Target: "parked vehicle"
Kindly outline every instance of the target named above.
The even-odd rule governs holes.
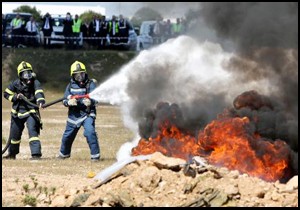
[[[127,43],[123,43],[115,44],[113,45],[118,45],[119,47],[119,49],[128,50],[134,50],[136,49],[137,41],[137,35],[135,31],[133,30],[135,29],[130,29],[129,32],[128,40]]]
[[[6,28],[5,35],[6,33],[5,45],[11,45],[12,43],[12,38],[11,34],[12,32],[11,21],[19,14],[21,17],[25,22],[26,23],[31,19],[29,18],[33,15],[30,13],[8,13],[4,15],[4,20],[2,21],[6,21]],[[41,40],[40,33],[37,33],[36,38],[38,43],[40,43]]]
[[[143,21],[140,27],[139,37],[138,35],[137,38],[137,45],[136,47],[137,51],[150,48],[153,44],[153,39],[151,35],[152,33],[153,24],[154,25],[156,21],[154,20],[152,21]]]
[[[129,24],[128,39],[127,43],[123,43],[109,44],[112,46],[118,46],[118,49],[129,50],[136,50],[137,40],[137,35],[131,23],[129,22],[128,22]]]
[[[139,34],[137,37],[137,41],[136,50],[139,51],[144,49],[148,49],[154,45],[161,43],[165,41],[164,35],[156,36],[154,36],[154,27],[157,21],[155,20],[150,20],[148,21],[143,21],[139,29]],[[160,21],[161,29],[162,30],[164,30],[165,23],[162,21]]]

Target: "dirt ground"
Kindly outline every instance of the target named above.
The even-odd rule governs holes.
[[[57,160],[56,157],[59,151],[61,138],[66,125],[67,113],[67,109],[60,102],[41,111],[43,126],[40,137],[42,145],[42,160],[38,161],[29,160],[30,156],[27,128],[23,132],[20,150],[16,160],[2,160],[2,207],[9,206],[23,206],[30,205],[30,198],[34,199],[39,193],[44,192],[43,194],[48,195],[60,189],[71,189],[75,188],[88,187],[94,183],[93,179],[87,177],[89,172],[97,173],[116,162],[116,154],[121,145],[132,138],[133,134],[123,124],[119,108],[114,106],[106,105],[99,105],[97,108],[96,128],[99,140],[101,153],[101,162],[90,162],[90,151],[83,134],[83,127],[79,132],[72,148],[72,158],[65,160]],[[5,142],[9,135],[11,103],[2,97],[2,149]],[[61,97],[60,95],[45,92],[48,102]]]

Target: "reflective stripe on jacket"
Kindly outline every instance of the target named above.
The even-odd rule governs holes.
[[[28,86],[23,84],[20,80],[21,79],[17,79],[9,84],[9,85],[4,91],[4,98],[5,98],[13,103],[12,106],[11,112],[12,116],[20,118],[24,118],[29,116],[30,113],[36,113],[35,109],[37,109],[31,105],[26,103],[25,101],[21,99],[17,99],[17,94],[21,93],[22,94],[28,99],[29,99],[31,103],[36,104],[42,103],[43,105],[45,102],[45,98],[43,90],[39,81],[35,79],[33,82],[33,84]]]
[[[69,107],[68,114],[68,122],[73,124],[77,126],[80,126],[82,122],[86,119],[87,116],[91,116],[96,118],[96,106],[95,106],[97,102],[93,99],[89,99],[91,100],[91,105],[90,107],[86,107],[83,103],[83,98],[79,99],[77,99],[77,106],[68,106],[68,100],[74,95],[83,95],[91,93],[96,87],[96,85],[92,80],[88,80],[89,82],[88,88],[86,88],[88,83],[83,87],[80,87],[72,78],[71,81],[66,88],[64,95],[63,105],[64,103],[64,105]]]

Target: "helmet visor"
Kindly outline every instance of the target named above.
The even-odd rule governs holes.
[[[85,79],[85,72],[81,72],[79,73],[75,73],[74,76],[75,81],[79,82],[83,82]]]
[[[21,78],[24,79],[30,79],[34,76],[32,76],[32,72],[30,71],[24,71],[23,73],[22,71]]]

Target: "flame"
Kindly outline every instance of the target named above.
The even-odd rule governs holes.
[[[246,173],[252,176],[258,177],[266,181],[270,181],[285,180],[291,176],[291,168],[289,164],[290,160],[290,147],[283,141],[278,139],[274,141],[262,137],[257,133],[255,133],[250,121],[248,117],[231,117],[224,109],[224,113],[219,115],[218,119],[214,120],[195,136],[184,130],[179,128],[174,120],[178,118],[174,115],[170,115],[171,121],[164,117],[159,116],[161,120],[158,124],[157,130],[148,138],[142,138],[136,147],[132,149],[132,156],[151,154],[155,152],[160,152],[166,156],[180,158],[190,161],[193,156],[200,156],[205,157],[210,164],[218,166],[226,167],[231,170],[237,170],[241,173]]]
[[[277,140],[273,143],[262,138],[257,134],[251,133],[251,127],[249,123],[249,119],[247,117],[241,118],[233,118],[219,119],[211,122],[204,130],[204,132],[199,133],[198,139],[201,149],[201,154],[207,156],[207,160],[212,164],[226,167],[231,170],[237,170],[242,173],[246,173],[252,176],[259,177],[267,181],[275,181],[284,177],[288,167],[289,157],[289,146],[283,141]]]
[[[172,125],[171,127],[167,126],[163,126],[156,137],[147,139],[143,138],[138,143],[137,147],[133,148],[132,153],[133,156],[151,154],[157,151],[167,156],[172,157],[180,158],[188,160],[192,157],[197,155],[200,148],[195,137],[180,131],[176,126]]]

